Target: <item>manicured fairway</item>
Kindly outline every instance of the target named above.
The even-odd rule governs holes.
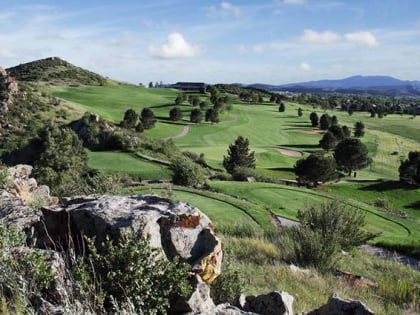
[[[171,172],[166,166],[139,158],[130,153],[116,151],[94,152],[90,151],[88,154],[88,166],[91,168],[96,169],[105,173],[124,173],[138,177],[144,180],[167,179],[171,179]]]

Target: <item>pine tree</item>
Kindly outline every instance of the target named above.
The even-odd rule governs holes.
[[[255,153],[249,151],[249,140],[240,136],[235,140],[235,143],[230,145],[228,151],[228,155],[224,157],[223,161],[223,165],[229,174],[234,174],[235,168],[240,167],[244,168],[255,169]]]

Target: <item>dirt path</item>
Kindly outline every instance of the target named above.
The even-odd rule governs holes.
[[[412,268],[416,270],[420,270],[420,261],[412,257],[409,257],[387,249],[376,246],[369,245],[365,244],[366,245],[361,245],[360,248],[372,255],[381,257],[382,258],[388,260],[395,260],[405,265],[408,265],[412,267]]]
[[[276,148],[277,151],[284,155],[294,157],[301,157],[303,154],[301,152],[293,150],[282,148]]]
[[[163,139],[166,140],[174,140],[184,137],[189,133],[190,129],[190,125],[185,125],[180,133],[174,136],[168,137]]]

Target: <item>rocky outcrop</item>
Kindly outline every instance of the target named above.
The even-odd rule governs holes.
[[[315,310],[306,314],[309,315],[375,315],[366,305],[359,301],[348,299],[342,299],[336,295],[332,295],[326,304]]]
[[[221,272],[222,253],[220,239],[214,235],[212,224],[208,217],[202,213],[196,208],[182,202],[174,203],[167,199],[152,195],[118,196],[104,196],[92,197],[65,198],[61,204],[42,208],[44,221],[35,227],[38,246],[51,249],[56,243],[65,246],[69,232],[75,240],[82,235],[94,237],[98,243],[102,242],[107,235],[116,235],[123,230],[129,230],[137,234],[150,235],[150,242],[153,247],[161,249],[163,255],[171,261],[176,255],[192,266],[191,271],[200,276],[205,283],[211,283]]]
[[[14,96],[17,94],[18,90],[18,85],[15,79],[9,75],[7,71],[0,67],[0,110],[4,111],[4,112],[8,111],[9,106],[12,104]]]

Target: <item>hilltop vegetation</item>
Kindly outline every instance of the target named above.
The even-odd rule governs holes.
[[[102,85],[106,83],[106,79],[97,74],[75,66],[57,57],[53,57],[45,59],[30,62],[6,69],[13,77],[20,81],[44,83],[47,83],[55,85],[61,84],[66,85]]]

